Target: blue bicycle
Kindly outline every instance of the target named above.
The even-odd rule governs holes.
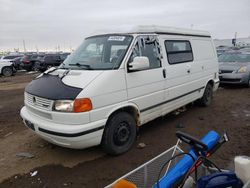
[[[193,187],[204,188],[228,188],[226,187],[238,188],[243,187],[243,183],[236,175],[233,171],[223,170],[221,169],[208,158],[216,152],[224,143],[228,141],[227,133],[221,136],[215,131],[210,131],[200,140],[188,134],[178,131],[176,135],[178,139],[176,145],[144,164],[120,178],[105,188],[171,188],[180,187],[189,188]],[[190,146],[189,152],[184,152],[179,146],[183,142]]]

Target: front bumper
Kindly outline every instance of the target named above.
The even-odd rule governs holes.
[[[63,147],[78,149],[81,149],[101,144],[102,135],[104,130],[104,126],[107,120],[101,120],[85,124],[75,125],[77,124],[61,124],[50,121],[30,113],[28,109],[24,106],[21,110],[20,114],[23,120],[24,124],[44,139],[50,142]]]
[[[245,73],[224,73],[226,74],[221,74],[219,75],[220,83],[225,84],[236,84],[243,85],[248,84],[249,80],[249,75]]]

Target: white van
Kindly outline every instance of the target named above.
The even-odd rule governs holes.
[[[60,146],[79,149],[101,144],[106,152],[112,154],[122,154],[131,148],[136,138],[138,127],[158,117],[166,114],[198,99],[203,106],[208,106],[211,102],[213,95],[219,84],[218,73],[218,61],[212,38],[208,32],[153,26],[140,26],[129,32],[119,33],[108,33],[87,37],[79,48],[64,61],[58,69],[51,68],[31,82],[25,89],[25,105],[20,112],[26,126],[30,128],[41,137],[50,142]]]

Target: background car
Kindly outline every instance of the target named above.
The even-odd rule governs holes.
[[[18,54],[16,55],[10,55],[2,56],[0,60],[12,60],[18,57],[23,57],[23,55]]]
[[[19,61],[21,61],[20,66],[21,68],[27,71],[35,70],[34,69],[34,64],[36,61],[39,55],[37,54],[27,54]]]
[[[65,53],[67,52],[60,54],[60,58],[64,61],[70,54],[71,53]]]
[[[0,74],[4,76],[12,76],[14,74],[15,70],[13,66],[12,62],[11,62],[7,60],[0,60]]]
[[[47,54],[43,56],[38,58],[37,59],[34,65],[34,70],[38,70],[42,72],[46,70],[51,67],[55,66],[59,66],[65,59],[60,56],[62,55],[58,54]]]
[[[219,63],[219,73],[220,83],[223,84],[238,84],[245,85],[249,87],[250,87],[250,53],[238,52],[233,52],[229,53],[226,53],[222,54],[218,57]]]
[[[14,67],[16,70],[20,70],[22,68],[20,66],[22,57],[16,57],[18,58],[14,58],[14,59],[10,61],[12,62]]]

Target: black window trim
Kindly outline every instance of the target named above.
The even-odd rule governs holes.
[[[189,40],[165,40],[164,43],[165,49],[167,56],[169,66],[170,65],[180,64],[183,63],[192,62],[194,61],[194,57],[191,43]],[[171,52],[169,52],[167,51],[166,42],[188,42],[190,46],[190,50],[181,51],[175,52],[177,51]],[[182,61],[174,63],[170,63],[169,58],[169,54],[173,54],[184,53],[189,53],[191,52],[192,54],[192,60]]]

